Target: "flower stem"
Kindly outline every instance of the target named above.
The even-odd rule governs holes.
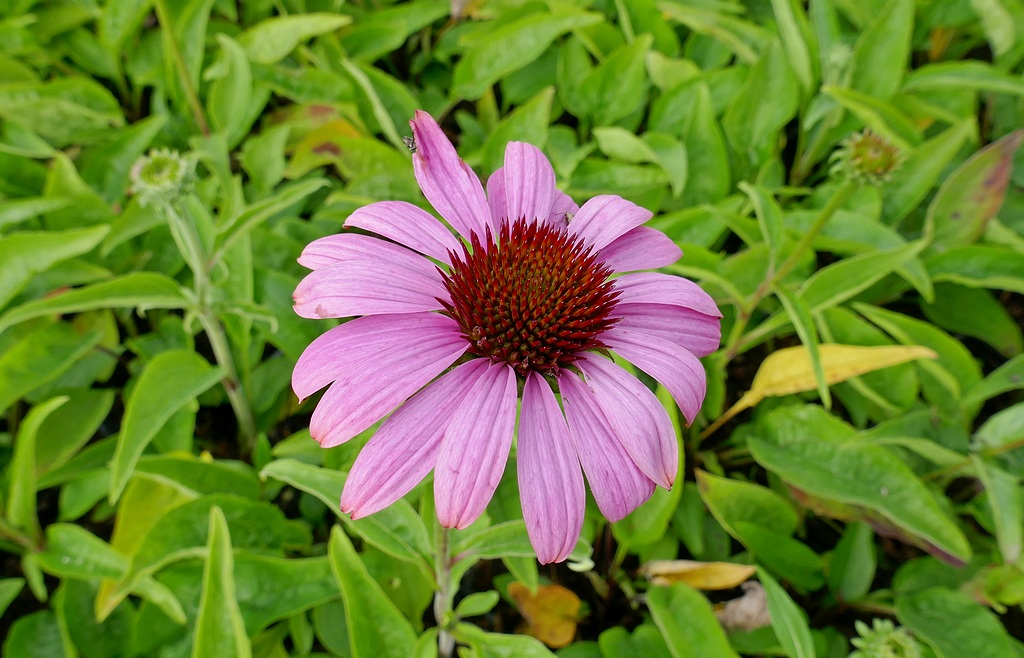
[[[176,243],[193,272],[193,287],[197,301],[196,314],[208,338],[216,361],[227,372],[222,382],[238,423],[242,454],[249,456],[255,448],[257,433],[253,412],[239,378],[226,334],[211,301],[211,284],[202,245],[192,224],[179,214],[172,203],[165,203],[163,207]]]
[[[854,183],[847,182],[841,185],[833,194],[824,208],[819,212],[813,224],[787,258],[774,272],[770,272],[765,281],[760,284],[746,304],[740,308],[726,343],[726,347],[724,352],[726,361],[732,360],[738,353],[741,340],[754,311],[764,298],[791,272],[805,252],[809,250],[814,240],[828,221],[849,197],[858,186]]]
[[[439,658],[452,658],[455,646],[455,640],[447,626],[452,611],[453,595],[451,588],[451,572],[452,562],[450,552],[450,530],[440,525],[436,535],[436,568],[435,575],[436,585],[433,610],[438,629],[438,652]]]

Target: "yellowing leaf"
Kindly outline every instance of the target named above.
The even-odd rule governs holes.
[[[670,585],[677,582],[682,582],[696,589],[708,591],[731,589],[738,586],[752,576],[756,570],[754,566],[722,562],[702,562],[686,560],[660,560],[647,563],[641,568],[641,572],[648,577],[653,585]]]
[[[559,585],[541,585],[535,594],[531,594],[528,588],[515,581],[509,586],[508,592],[526,622],[523,632],[538,639],[551,648],[561,648],[571,643],[575,636],[581,603],[577,595],[570,590]]]
[[[705,438],[738,413],[756,405],[766,397],[785,395],[809,391],[816,388],[816,381],[812,364],[808,351],[803,345],[775,351],[765,359],[754,378],[751,389],[740,398],[733,406],[702,433],[701,438]],[[863,374],[921,358],[937,359],[937,354],[928,348],[917,346],[856,346],[832,344],[821,344],[818,349],[826,383],[832,385]]]

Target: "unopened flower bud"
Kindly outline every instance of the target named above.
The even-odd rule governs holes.
[[[871,627],[861,621],[854,622],[859,636],[850,641],[857,650],[850,654],[849,658],[921,658],[922,654],[920,646],[908,630],[902,627],[895,627],[892,621],[875,618]]]
[[[833,164],[831,171],[833,175],[863,184],[880,185],[889,180],[892,173],[902,164],[903,156],[899,149],[871,130],[865,130],[852,135],[842,142],[841,147],[830,157]]]
[[[156,149],[136,161],[130,172],[133,194],[138,197],[140,204],[144,206],[158,204],[172,203],[191,190],[194,180],[195,160],[190,157],[169,149]]]

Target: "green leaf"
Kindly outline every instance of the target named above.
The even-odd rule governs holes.
[[[774,271],[777,264],[778,255],[785,239],[782,208],[771,194],[761,186],[751,185],[743,180],[738,185],[739,189],[748,196],[753,206],[757,220],[763,239],[769,247],[769,271]]]
[[[429,0],[417,0],[367,11],[340,39],[342,45],[348,56],[367,63],[372,62],[400,48],[413,33],[448,15],[450,9],[446,4]]]
[[[668,646],[673,658],[705,658],[711,656],[718,658],[738,658],[738,654],[732,649],[707,600],[702,594],[684,584],[675,584],[670,587],[655,587],[648,591],[647,602],[650,611]]]
[[[787,656],[791,658],[815,658],[814,644],[809,627],[801,609],[793,601],[785,591],[765,570],[758,568],[758,577],[765,591],[767,606],[773,628],[780,643]]]
[[[974,337],[986,342],[1007,358],[1024,352],[1024,337],[1020,323],[1014,318],[992,293],[983,289],[967,287],[951,283],[938,283],[934,303],[921,305],[921,309],[929,320],[947,331]]]
[[[488,32],[486,36],[467,48],[453,69],[452,92],[455,96],[469,100],[479,99],[490,86],[503,77],[533,62],[560,36],[568,31],[586,27],[601,21],[602,16],[596,13],[578,12],[556,15],[545,12],[538,12],[514,21]]]
[[[796,530],[798,523],[797,513],[793,506],[771,489],[754,483],[720,477],[698,469],[695,473],[698,490],[709,510],[722,527],[733,536],[740,540],[740,535],[736,527],[737,523],[748,522],[772,528],[783,534],[790,535]]]
[[[847,441],[854,433],[851,428],[819,407],[806,406],[779,409],[766,417],[759,438],[747,441],[753,456],[763,466],[783,478],[788,484],[812,495],[841,503],[856,505],[875,512],[914,538],[928,550],[937,550],[963,564],[970,558],[971,549],[959,527],[938,504],[933,494],[901,460],[883,447]]]
[[[964,402],[973,406],[1007,391],[1024,388],[1024,355],[1020,355],[1008,361],[986,376],[984,380],[976,383],[971,387],[967,388],[963,396]]]
[[[855,522],[848,525],[826,565],[826,577],[830,589],[839,600],[849,602],[860,600],[868,594],[876,573],[877,561],[871,528],[865,523]]]
[[[0,410],[5,410],[13,403],[37,387],[55,379],[65,372],[100,341],[102,335],[95,331],[82,336],[68,323],[53,323],[19,337],[16,343],[6,345],[0,352]]]
[[[992,513],[996,528],[996,536],[998,545],[1005,564],[1011,565],[1016,563],[1020,557],[1024,540],[1024,500],[1021,495],[1018,477],[999,468],[975,454],[971,456],[972,462],[985,488],[987,501]]]
[[[777,40],[773,39],[749,72],[743,86],[730,104],[722,120],[722,125],[735,151],[746,157],[749,163],[756,166],[768,161],[776,152],[779,147],[779,130],[793,118],[797,111],[800,97],[798,84],[781,45]],[[763,103],[750,103],[752,98],[769,99]]]
[[[40,427],[47,417],[68,400],[67,396],[53,398],[32,408],[18,428],[11,466],[10,486],[6,504],[6,520],[13,527],[25,531],[37,541],[42,536],[36,509],[36,471],[35,458],[37,437]]]
[[[143,451],[158,430],[183,406],[218,382],[223,376],[223,369],[211,367],[200,355],[188,350],[169,350],[156,356],[147,364],[126,401],[124,419],[112,463],[109,499],[112,504],[119,499]]]
[[[757,562],[771,572],[788,581],[798,588],[805,591],[817,591],[824,583],[821,558],[809,547],[798,540],[760,524],[743,521],[736,523],[736,529],[739,534],[741,543],[746,546]]]
[[[898,596],[896,600],[896,612],[898,619],[932,647],[939,658],[960,658],[965,655],[974,658],[1004,658],[1015,655],[1012,641],[997,617],[965,594],[941,587],[933,587],[910,595]]]
[[[339,526],[335,525],[332,529],[329,545],[330,562],[345,602],[346,621],[350,632],[350,640],[353,658],[406,658],[412,654],[416,641],[416,633],[410,624],[370,576],[348,538]]]
[[[817,45],[802,3],[791,0],[772,0],[772,7],[783,47],[790,65],[800,83],[804,96],[809,97],[815,90],[815,84],[820,76],[818,61],[811,53],[817,51]]]
[[[643,35],[631,43],[623,46],[611,53],[605,61],[588,74],[581,84],[579,92],[596,125],[610,125],[643,107],[647,83],[645,59],[654,38],[650,35]]]
[[[232,548],[226,520],[219,507],[210,508],[208,552],[203,575],[203,589],[196,621],[192,653],[193,658],[203,658],[207,656],[242,657],[253,656],[235,593],[234,570]]]
[[[113,202],[124,197],[127,190],[131,167],[149,146],[167,123],[167,116],[159,114],[154,114],[118,131],[115,138],[109,142],[86,151],[75,161],[81,173],[83,181],[99,192],[107,202]]]
[[[1021,78],[999,70],[987,63],[976,60],[966,60],[925,64],[911,73],[902,88],[903,92],[932,91],[961,91],[965,89],[1024,96],[1024,82]]]
[[[92,438],[112,407],[115,399],[115,392],[111,390],[80,389],[67,393],[68,401],[44,420],[37,437],[35,462],[37,475],[41,476],[51,469],[63,465],[71,458]]]
[[[654,162],[662,168],[668,178],[673,197],[677,198],[681,197],[685,190],[689,173],[689,156],[685,145],[678,140],[666,134],[655,132],[647,132],[642,137],[643,142],[653,151]]]
[[[5,199],[0,205],[0,228],[32,219],[56,210],[64,209],[74,204],[74,200],[70,198],[52,197],[31,197],[22,199]]]
[[[858,91],[829,85],[822,86],[822,92],[835,100],[869,128],[885,138],[903,152],[919,144],[922,140],[921,130],[900,110],[886,101]]]
[[[46,610],[26,614],[13,622],[3,644],[3,655],[21,658],[73,658],[73,654],[69,653],[65,644],[60,626],[53,612]]]
[[[407,502],[400,499],[387,508],[365,518],[354,521],[340,512],[339,502],[346,479],[345,473],[309,465],[294,459],[278,459],[267,465],[260,474],[263,478],[274,478],[315,496],[322,501],[355,533],[392,557],[417,564],[427,577],[432,577],[433,571],[429,561],[431,550],[426,527],[420,517]]]
[[[0,309],[13,299],[35,274],[45,271],[55,264],[90,251],[100,243],[109,229],[106,225],[87,228],[42,232],[22,232],[0,238]],[[0,324],[0,332],[7,325]]]
[[[1003,204],[1010,178],[1014,154],[1024,140],[1024,130],[1018,130],[983,148],[965,162],[943,183],[928,209],[925,232],[932,238],[932,250],[941,251],[975,241],[983,234],[990,219],[994,217]]]
[[[343,59],[341,64],[363,92],[369,101],[375,118],[381,129],[392,145],[399,149],[404,148],[404,143],[398,133],[394,120],[370,80],[369,76],[373,70],[365,71],[358,65],[347,59]]]
[[[475,592],[468,595],[459,602],[455,609],[455,616],[460,619],[464,618],[484,615],[491,611],[498,603],[500,599],[498,592],[492,590],[484,592]]]
[[[217,38],[221,51],[220,60],[208,70],[207,77],[212,78],[207,97],[207,108],[210,120],[214,129],[225,133],[229,146],[237,145],[248,133],[251,123],[246,119],[252,111],[253,93],[252,71],[245,52],[239,44],[226,35],[218,33]]]
[[[455,627],[453,634],[457,641],[469,646],[478,658],[553,658],[554,654],[535,638],[525,635],[513,635],[487,632],[474,625],[461,623]]]
[[[310,38],[331,32],[351,23],[351,17],[333,13],[318,13],[312,12],[287,16],[277,16],[263,21],[248,29],[239,36],[238,41],[252,62],[260,64],[273,64],[288,56],[301,42]]]
[[[289,185],[273,196],[249,205],[219,228],[217,239],[218,246],[216,260],[229,250],[239,238],[247,234],[255,227],[303,200],[308,196],[328,184],[326,180],[319,178],[312,178]]]
[[[914,0],[889,0],[882,11],[878,13],[860,35],[854,47],[851,87],[855,90],[882,100],[888,100],[899,90],[909,59],[914,21]]]
[[[156,308],[185,308],[189,303],[178,283],[165,275],[152,272],[135,272],[105,281],[89,285],[43,299],[34,300],[13,308],[0,316],[0,331],[23,321],[47,315],[74,313],[106,308],[137,308],[141,310]]]
[[[524,141],[542,148],[547,143],[552,103],[555,94],[553,88],[548,87],[526,102],[520,105],[502,119],[488,137],[484,145],[484,165],[487,171],[494,171],[503,165],[506,144],[511,141]]]
[[[4,613],[10,604],[18,595],[21,591],[25,583],[24,578],[5,578],[0,580],[0,616]]]

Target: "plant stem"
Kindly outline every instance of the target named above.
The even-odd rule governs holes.
[[[727,362],[733,359],[738,353],[739,345],[750,319],[759,304],[795,267],[804,253],[810,249],[814,240],[828,221],[856,189],[856,184],[848,182],[839,187],[816,217],[813,224],[785,261],[760,284],[746,305],[740,308],[727,340],[724,354]]]
[[[450,529],[439,526],[436,538],[437,552],[436,557],[434,612],[435,619],[438,626],[438,652],[439,658],[452,658],[456,641],[446,626],[452,610],[453,596],[451,589],[451,570],[452,562],[450,552]]]

